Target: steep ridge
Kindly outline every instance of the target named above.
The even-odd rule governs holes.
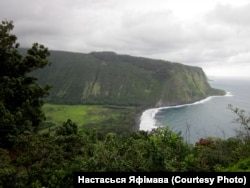
[[[50,56],[51,66],[35,72],[33,74],[41,84],[50,84],[52,88],[46,102],[61,104],[100,104],[123,105],[132,105],[148,107],[157,107],[189,103],[196,101],[212,95],[223,95],[226,93],[223,90],[212,88],[207,81],[207,77],[200,67],[189,66],[178,63],[174,63],[166,61],[140,57],[136,57],[127,55],[119,55],[113,52],[93,52],[88,54],[59,51],[52,51]]]

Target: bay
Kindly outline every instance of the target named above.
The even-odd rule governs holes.
[[[177,133],[180,132],[185,140],[188,142],[193,143],[197,142],[201,138],[216,137],[225,139],[236,136],[236,131],[241,128],[240,124],[235,122],[237,115],[228,108],[229,103],[233,106],[246,111],[246,115],[250,117],[250,103],[249,99],[250,93],[250,79],[242,78],[209,77],[209,82],[212,87],[222,89],[228,93],[224,96],[213,96],[191,104],[186,104],[177,106],[156,108],[149,109],[144,112],[141,117],[140,130],[150,131],[154,128],[165,126],[169,126],[171,130]]]

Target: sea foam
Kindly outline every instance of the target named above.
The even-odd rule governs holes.
[[[186,104],[174,106],[170,106],[155,108],[148,109],[143,112],[141,116],[140,121],[139,130],[147,131],[151,131],[153,129],[160,127],[160,122],[159,124],[155,118],[155,115],[162,109],[176,108],[180,108],[181,107],[195,105],[205,103],[212,99],[212,98],[219,97],[230,97],[234,95],[230,92],[225,92],[227,93],[223,96],[211,96],[206,98],[199,101],[197,101],[193,103]]]

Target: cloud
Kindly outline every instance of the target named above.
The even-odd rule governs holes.
[[[249,36],[250,28],[250,5],[247,0],[212,0],[208,1],[192,0],[188,1],[182,0],[108,0],[55,0],[51,1],[47,0],[25,0],[21,1],[17,0],[0,1],[0,18],[3,19],[13,20],[15,26],[14,31],[17,36],[21,46],[30,47],[32,43],[37,42],[41,43],[53,50],[59,50],[83,52],[87,53],[93,51],[114,51],[118,53],[134,55],[167,60],[191,65],[200,66],[210,73],[217,68],[224,67],[230,65],[241,67],[245,66],[249,71],[248,66],[250,59],[249,53],[250,49],[250,40]]]
[[[230,4],[217,4],[216,8],[208,14],[207,15],[208,19],[209,19],[216,23],[226,25],[232,26],[233,25],[238,26],[249,27],[250,19],[250,13],[249,11],[250,7],[250,3],[242,6],[237,6]]]

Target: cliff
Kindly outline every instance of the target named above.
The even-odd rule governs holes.
[[[52,62],[51,66],[35,72],[34,75],[41,84],[50,84],[52,87],[50,94],[46,101],[47,102],[61,104],[101,104],[124,105],[132,105],[148,107],[157,107],[181,104],[193,102],[212,95],[222,95],[226,94],[223,90],[212,88],[207,81],[207,77],[200,67],[188,66],[183,64],[147,58],[125,55],[121,55],[111,52],[94,52],[89,54],[57,51],[51,51],[50,61]]]

